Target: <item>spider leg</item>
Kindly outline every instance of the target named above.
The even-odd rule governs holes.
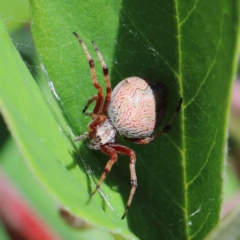
[[[88,127],[89,125],[90,130],[95,130],[98,125],[106,120],[107,116],[106,118],[106,115],[101,115],[91,114],[91,115],[93,119],[89,124]]]
[[[76,32],[73,32],[73,33],[76,37],[82,46],[87,58],[88,58],[90,68],[92,79],[93,84],[95,88],[96,88],[98,92],[98,96],[97,101],[95,107],[93,111],[95,113],[99,113],[101,111],[103,103],[104,97],[103,93],[102,88],[98,82],[97,80],[96,73],[94,65],[94,61],[89,52],[86,46],[83,41]]]
[[[106,154],[110,156],[111,157],[109,161],[108,161],[102,174],[94,191],[93,191],[91,195],[92,197],[101,186],[107,175],[110,171],[113,165],[117,160],[117,154],[116,150],[111,147],[107,145],[102,145],[101,147],[101,151]]]
[[[165,125],[164,128],[154,135],[146,138],[144,139],[127,139],[130,140],[138,144],[147,144],[152,141],[156,138],[169,131],[171,128],[175,119],[176,118],[179,111],[180,110],[183,98],[180,98],[180,100],[172,117],[168,123],[168,124]]]
[[[124,154],[124,155],[128,155],[130,158],[130,166],[131,184],[132,185],[131,189],[127,203],[124,214],[123,215],[121,219],[124,219],[127,214],[128,210],[130,206],[134,195],[137,187],[137,178],[135,169],[136,159],[135,153],[130,149],[124,146],[116,144],[110,144],[111,148],[115,149],[117,153]]]
[[[91,134],[93,132],[94,134],[94,131],[96,128],[100,123],[105,121],[106,119],[106,115],[102,115],[91,113],[85,113],[85,115],[87,115],[91,116],[93,120],[89,123],[89,132],[85,132],[83,135],[78,136],[73,140],[76,141],[80,141],[86,139],[88,136],[91,140],[94,137],[96,137]]]
[[[83,115],[85,113],[91,103],[98,100],[98,96],[96,95],[93,96],[93,97],[88,100],[82,111]]]
[[[95,43],[95,42],[92,41],[92,43],[96,51],[101,64],[105,80],[106,88],[106,92],[107,92],[101,112],[104,113],[107,111],[109,103],[110,103],[112,91],[109,75],[108,70],[108,68],[99,49]]]
[[[101,186],[107,175],[110,171],[113,165],[117,160],[117,153],[128,155],[130,158],[130,167],[131,183],[132,187],[130,193],[127,203],[125,211],[122,217],[122,219],[124,219],[127,213],[132,201],[135,192],[137,187],[137,180],[135,168],[136,161],[136,157],[134,152],[130,149],[124,146],[115,144],[111,144],[107,145],[102,145],[101,147],[101,151],[111,157],[106,166],[101,176],[95,189],[92,193],[91,196],[93,196]]]
[[[86,132],[82,135],[78,136],[73,140],[76,141],[80,141],[86,139],[88,136],[88,132]]]

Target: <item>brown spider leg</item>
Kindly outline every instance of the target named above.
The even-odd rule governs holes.
[[[83,115],[85,113],[89,106],[92,102],[97,101],[98,97],[99,96],[95,95],[93,97],[88,100],[82,111]]]
[[[109,75],[108,70],[108,68],[99,49],[95,43],[95,42],[92,41],[92,43],[96,51],[101,64],[105,80],[106,88],[106,92],[107,92],[101,112],[104,113],[107,111],[109,103],[110,103],[112,91]]]
[[[128,210],[130,206],[134,195],[137,187],[137,178],[135,169],[136,159],[135,153],[130,149],[124,146],[116,144],[110,144],[111,148],[115,149],[117,152],[118,153],[122,154],[127,155],[130,157],[130,166],[131,184],[132,185],[131,189],[127,203],[124,214],[123,215],[121,219],[124,219],[127,214]]]
[[[135,168],[136,158],[135,153],[130,149],[124,146],[120,145],[117,145],[112,144],[108,145],[105,145],[101,146],[101,151],[111,157],[106,166],[101,176],[95,189],[92,193],[91,195],[92,197],[101,186],[107,175],[110,171],[113,165],[117,160],[117,152],[121,154],[128,155],[130,158],[130,165],[131,183],[132,187],[130,193],[127,203],[125,211],[122,217],[122,219],[124,219],[127,213],[132,201],[135,192],[137,187],[137,180]]]
[[[170,130],[177,115],[181,107],[182,102],[183,98],[180,98],[180,100],[172,117],[167,125],[165,125],[165,127],[157,133],[155,135],[148,137],[144,139],[127,139],[130,140],[138,144],[147,144],[152,141],[156,138],[169,131]]]
[[[106,115],[99,115],[92,113],[94,114],[88,114],[91,115],[93,119],[89,124],[88,127],[89,125],[90,131],[91,131],[95,130],[98,125],[106,120],[107,116],[106,118]]]
[[[92,197],[101,186],[107,175],[110,171],[113,165],[117,160],[117,154],[116,150],[111,147],[107,145],[102,145],[100,148],[102,152],[110,156],[111,157],[109,161],[108,161],[102,174],[95,189],[92,193],[91,195]]]
[[[103,99],[104,97],[102,89],[100,85],[97,80],[96,73],[94,66],[94,61],[91,56],[86,46],[83,41],[76,32],[73,32],[73,33],[76,37],[82,46],[85,53],[88,59],[91,73],[92,79],[93,84],[94,86],[98,91],[98,98],[95,107],[93,111],[95,113],[99,113],[99,111],[101,111],[103,103]]]
[[[92,117],[93,119],[89,124],[89,131],[84,133],[83,135],[79,136],[78,136],[73,140],[76,141],[80,141],[86,139],[88,136],[91,139],[95,137],[95,136],[91,134],[95,132],[94,131],[96,128],[100,123],[105,121],[106,119],[106,115],[100,115],[92,113],[85,113],[85,115],[88,115]]]

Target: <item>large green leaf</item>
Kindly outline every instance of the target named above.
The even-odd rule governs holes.
[[[89,204],[85,205],[89,194],[94,187],[90,182],[93,174],[96,181],[104,167],[107,157],[100,153],[87,149],[84,144],[80,144],[80,156],[71,143],[58,128],[60,123],[54,120],[33,84],[29,87],[15,75],[7,78],[19,84],[15,89],[3,81],[0,96],[4,99],[5,115],[25,156],[39,178],[62,205],[69,206],[73,213],[94,225],[102,226],[114,233],[119,232],[126,236],[130,236],[126,229],[130,230],[142,239],[202,239],[218,221],[221,202],[222,176],[231,83],[234,71],[239,18],[239,1],[231,2],[224,0],[209,4],[207,0],[182,2],[176,1],[152,1],[140,3],[136,1],[93,2],[83,1],[31,1],[32,30],[38,54],[56,91],[58,101],[69,127],[63,127],[76,135],[86,131],[88,120],[80,113],[87,99],[95,93],[90,77],[88,64],[85,55],[72,33],[75,30],[83,38],[95,60],[97,58],[89,41],[95,39],[109,67],[113,86],[126,77],[137,76],[159,80],[167,85],[169,92],[168,112],[165,124],[171,116],[181,95],[185,101],[171,132],[148,145],[141,147],[125,142],[135,150],[137,155],[137,171],[139,186],[128,216],[125,221],[120,220],[130,188],[127,158],[120,157],[118,165],[114,167],[102,188],[103,200],[97,194]],[[100,66],[96,60],[98,77],[103,84]],[[74,158],[78,160],[78,165],[83,171],[73,164]],[[9,72],[6,67],[1,70],[8,76]],[[20,105],[24,99],[25,106]],[[105,215],[101,208],[108,212]],[[21,99],[17,98],[21,92]]]
[[[81,109],[87,100],[94,92],[91,82],[87,61],[81,48],[71,32],[76,30],[86,43],[92,55],[97,58],[89,41],[95,39],[110,69],[113,87],[122,79],[133,75],[156,79],[166,84],[169,89],[169,102],[167,120],[172,115],[178,99],[183,96],[184,102],[180,115],[171,132],[147,146],[141,147],[131,145],[138,155],[137,168],[139,187],[128,217],[129,227],[141,238],[161,236],[165,239],[202,239],[218,220],[221,200],[223,159],[226,140],[226,129],[231,81],[233,77],[237,30],[236,25],[239,21],[239,2],[219,1],[210,5],[208,1],[192,1],[188,2],[172,1],[152,1],[141,3],[137,1],[92,2],[84,1],[72,1],[71,4],[63,1],[55,1],[51,3],[43,1],[31,1],[32,28],[37,49],[59,96],[59,102],[68,120],[71,128],[75,134],[83,133],[86,129],[86,122],[81,114]],[[110,179],[107,183],[118,185],[118,189],[126,202],[127,169],[120,160],[110,176],[118,175],[118,181]],[[102,155],[96,153],[96,165]],[[101,72],[98,65],[98,77],[102,80]],[[115,204],[111,197],[110,203]]]

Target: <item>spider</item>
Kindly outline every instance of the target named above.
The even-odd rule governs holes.
[[[109,77],[108,68],[105,63],[103,57],[96,44],[92,41],[92,43],[100,61],[105,79],[106,89],[106,95],[104,98],[103,90],[97,80],[96,73],[94,66],[94,61],[83,41],[76,32],[72,32],[80,42],[89,62],[93,86],[97,89],[97,94],[90,98],[83,109],[83,113],[92,117],[92,121],[88,124],[89,130],[82,135],[75,138],[75,142],[81,140],[88,138],[89,142],[88,147],[102,152],[110,156],[110,160],[108,161],[96,187],[91,196],[95,194],[102,184],[113,165],[117,160],[117,153],[128,155],[130,159],[131,190],[122,219],[124,219],[131,204],[137,185],[137,180],[135,168],[136,160],[136,156],[133,150],[125,146],[116,143],[116,137],[119,135],[137,144],[146,144],[152,141],[157,137],[165,133],[170,130],[174,120],[179,112],[182,102],[181,98],[173,115],[168,124],[156,134],[152,135],[154,131],[159,127],[166,113],[166,106],[167,90],[166,86],[158,82],[142,79],[138,77],[130,77],[122,81],[112,90]],[[95,101],[95,106],[92,113],[85,113],[89,105]]]

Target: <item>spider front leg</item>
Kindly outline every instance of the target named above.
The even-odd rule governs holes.
[[[106,64],[100,51],[95,43],[95,42],[92,41],[92,43],[97,53],[99,60],[101,64],[105,80],[106,88],[106,92],[107,92],[101,112],[104,113],[107,111],[111,98],[112,92],[112,90],[109,76],[108,69],[108,68]]]
[[[95,100],[97,103],[98,98],[97,94],[96,96],[95,94],[93,97],[88,100],[82,111],[83,115],[84,114],[92,102],[93,103]]]
[[[78,136],[74,139],[75,143],[77,141],[81,141],[87,138],[88,136],[88,132],[86,132],[82,135]]]
[[[79,136],[74,139],[74,141],[80,141],[86,139],[88,136],[90,139],[94,137],[95,136],[91,134],[95,132],[94,131],[98,125],[99,125],[106,120],[106,115],[100,114],[102,115],[91,113],[87,113],[84,115],[87,115],[91,116],[93,120],[89,123],[89,131],[84,133],[84,134]]]
[[[168,124],[165,125],[164,128],[154,135],[146,138],[144,139],[127,139],[134,142],[137,144],[147,144],[152,141],[156,138],[169,131],[171,128],[175,119],[176,118],[179,111],[180,110],[183,99],[184,98],[180,98],[180,100],[173,115]]]
[[[88,60],[90,68],[91,75],[92,77],[92,81],[95,88],[97,89],[98,93],[97,101],[95,107],[93,111],[93,113],[97,113],[101,112],[103,103],[104,97],[103,93],[102,88],[98,82],[97,80],[96,73],[94,65],[94,61],[89,52],[86,46],[83,41],[76,32],[73,32],[73,33],[76,37],[82,46],[83,49]]]

